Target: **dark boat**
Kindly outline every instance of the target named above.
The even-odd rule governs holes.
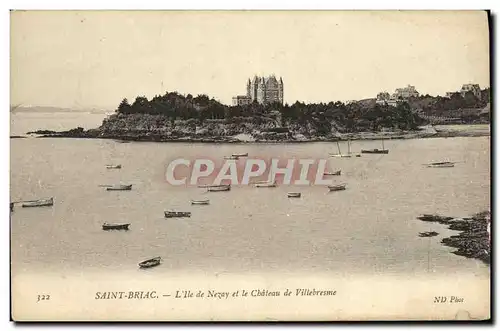
[[[187,217],[191,217],[191,212],[186,212],[170,211],[166,211],[164,212],[165,218],[176,218]]]
[[[375,149],[365,150],[361,150],[361,153],[370,154],[388,154],[389,152],[389,150],[385,149],[384,146],[384,140],[382,140],[382,149]]]
[[[105,230],[128,230],[130,225],[130,223],[124,224],[113,224],[105,223],[102,225],[102,229]]]
[[[105,168],[110,169],[121,169],[121,164],[114,165],[110,164],[105,166],[107,167]]]
[[[231,187],[230,185],[221,185],[219,186],[211,186],[207,187],[207,191],[210,192],[215,192],[230,191]]]
[[[345,190],[346,188],[346,184],[340,184],[338,185],[329,185],[328,187],[330,192],[331,191],[338,191]]]
[[[449,168],[454,167],[455,163],[453,162],[433,162],[435,163],[430,163],[426,165],[427,167],[432,168]]]
[[[121,185],[111,185],[107,187],[106,186],[106,190],[111,191],[124,191],[131,190],[132,188],[132,184],[127,185],[123,185],[119,184]]]
[[[371,149],[373,150],[361,150],[361,153],[370,154],[387,154],[390,152],[387,150]]]
[[[53,197],[52,197],[48,199],[44,199],[29,201],[25,201],[22,205],[22,207],[37,207],[48,206],[52,206],[54,202],[53,199]]]
[[[324,176],[337,176],[341,175],[341,170],[337,170],[339,171],[331,172],[324,172]]]
[[[157,266],[161,263],[161,257],[156,257],[151,259],[150,259],[140,262],[139,265],[140,268],[149,268]]]
[[[299,192],[291,192],[287,193],[287,196],[290,198],[299,198],[301,197],[301,193]]]
[[[13,212],[14,210],[14,203],[12,202],[10,202],[10,211]]]
[[[432,232],[421,232],[419,233],[419,237],[433,237],[438,235],[440,234],[434,231],[430,231]]]

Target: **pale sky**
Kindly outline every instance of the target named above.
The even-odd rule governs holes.
[[[184,94],[205,94],[229,105],[233,96],[246,93],[246,81],[250,76],[272,74],[283,77],[285,102],[324,102],[371,98],[381,91],[391,92],[410,83],[422,94],[443,95],[448,91],[456,91],[465,83],[477,83],[483,88],[489,86],[489,36],[486,11],[417,11],[413,12],[355,11],[224,11],[58,11],[18,11],[11,13],[11,104],[65,107],[115,109],[124,96],[132,102],[138,94],[150,98],[165,91],[177,91]]]

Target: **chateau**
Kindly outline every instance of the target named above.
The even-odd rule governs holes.
[[[233,97],[232,101],[233,105],[242,105],[249,104],[255,101],[261,104],[266,104],[271,103],[278,102],[282,104],[283,102],[284,87],[282,78],[278,79],[273,75],[266,77],[261,77],[255,76],[252,80],[248,79],[247,86],[247,91],[246,95],[241,95]]]

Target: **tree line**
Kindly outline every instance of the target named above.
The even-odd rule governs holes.
[[[423,96],[400,102],[396,106],[380,105],[373,102],[368,104],[357,102],[304,103],[298,101],[290,105],[277,103],[266,104],[252,103],[247,105],[227,106],[204,94],[194,97],[190,94],[184,95],[177,92],[167,92],[163,95],[156,95],[150,100],[143,96],[138,96],[131,104],[127,99],[123,99],[115,112],[121,114],[135,114],[140,113],[165,116],[172,121],[179,120],[193,120],[202,125],[207,120],[223,120],[228,123],[235,123],[250,122],[256,124],[268,121],[275,121],[277,126],[290,126],[299,125],[313,127],[319,134],[331,132],[332,126],[347,132],[366,131],[378,131],[384,128],[397,128],[405,130],[415,129],[426,122],[418,114],[415,107],[424,112],[437,108],[448,109],[459,107],[473,107],[483,104],[489,97],[489,91],[487,96],[478,100],[471,92],[463,97],[458,93],[450,98]]]

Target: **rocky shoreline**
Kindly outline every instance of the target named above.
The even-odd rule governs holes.
[[[489,224],[491,217],[490,211],[485,211],[467,218],[458,218],[436,215],[423,215],[417,218],[425,222],[433,222],[445,225],[451,230],[461,231],[458,235],[454,235],[450,237],[441,239],[441,243],[446,246],[458,249],[452,253],[465,257],[478,259],[489,265],[491,260],[490,251],[490,241]]]
[[[77,128],[66,131],[36,130],[26,134],[42,138],[72,138],[95,139],[108,139],[124,141],[153,142],[182,142],[205,143],[293,143],[324,142],[368,140],[393,140],[412,139],[435,138],[468,137],[475,137],[490,136],[490,133],[482,131],[478,132],[462,130],[450,131],[436,131],[432,132],[426,131],[380,132],[340,133],[329,136],[316,136],[306,137],[302,135],[295,135],[289,132],[254,136],[250,134],[230,135],[218,135],[214,136],[206,135],[175,135],[163,133],[157,133],[153,131],[139,131],[135,130],[127,132],[104,132],[99,129],[93,129],[85,130],[82,128]]]

